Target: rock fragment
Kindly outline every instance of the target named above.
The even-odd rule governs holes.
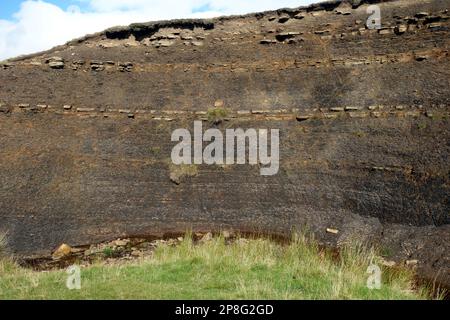
[[[284,32],[276,35],[276,39],[281,42],[285,41],[286,40],[291,39],[298,35],[300,35],[300,32]]]
[[[103,71],[105,67],[104,68],[104,63],[102,61],[94,60],[90,62],[90,64],[91,70],[96,71]]]
[[[414,260],[407,260],[406,263],[407,266],[414,266],[418,264],[418,260],[412,259]]]
[[[73,70],[78,70],[78,68],[82,67],[85,63],[85,61],[83,60],[76,60],[72,62],[72,66],[71,66]]]
[[[306,14],[305,14],[301,12],[301,13],[296,14],[294,17],[294,19],[300,20],[305,18],[306,16]]]
[[[393,261],[382,259],[381,262],[382,265],[388,267],[393,267],[397,264],[395,263],[397,262]]]
[[[56,57],[52,57],[48,59],[47,59],[46,63],[48,63],[49,67],[53,69],[63,69],[65,65],[64,60],[63,58],[55,56]]]
[[[350,106],[346,106],[344,110],[347,111],[357,111],[361,109],[360,107]]]
[[[55,260],[61,259],[71,254],[71,252],[72,248],[68,245],[63,243],[56,249],[52,255],[52,258]]]
[[[162,47],[169,47],[175,44],[175,42],[170,40],[163,40],[165,39],[161,40],[157,42],[156,41],[155,47],[159,48]]]
[[[220,99],[218,100],[216,100],[214,104],[214,107],[217,108],[222,108],[224,105],[224,101]]]
[[[408,28],[406,25],[399,25],[395,27],[394,32],[398,35],[400,35],[406,32]]]
[[[275,40],[267,39],[262,39],[261,41],[260,39],[260,44],[267,44],[265,45],[269,44],[273,44],[277,42]]]
[[[113,241],[113,245],[117,246],[118,247],[123,247],[127,246],[130,241],[128,240],[123,240],[120,239]]]
[[[281,16],[278,20],[279,23],[285,23],[290,20],[290,16],[288,15],[285,15]]]
[[[414,57],[415,57],[415,60],[420,62],[421,61],[427,60],[429,59],[429,55],[420,53],[416,53]]]
[[[381,35],[387,35],[391,33],[391,32],[390,28],[382,28],[378,30],[378,33]]]
[[[123,72],[131,72],[133,69],[133,63],[129,62],[119,62],[118,65],[118,71]]]
[[[222,233],[222,234],[224,238],[225,239],[229,239],[233,237],[234,235],[235,234],[231,231],[225,230]]]
[[[339,8],[335,10],[336,14],[338,15],[342,15],[346,16],[347,15],[351,15],[351,11],[348,9],[339,9]]]
[[[421,19],[419,18],[424,18],[428,16],[430,14],[427,12],[419,12],[415,14],[415,17]]]
[[[311,118],[311,116],[309,115],[297,115],[296,118],[296,120],[300,122],[305,121]]]
[[[77,108],[77,112],[81,112],[79,113],[86,112],[94,112],[95,110],[95,108],[82,107],[78,107],[80,108]]]
[[[212,240],[213,238],[212,234],[213,233],[209,232],[207,233],[202,237],[200,241],[203,242],[207,242]]]

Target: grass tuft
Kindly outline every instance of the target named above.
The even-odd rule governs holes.
[[[187,164],[175,165],[171,163],[169,166],[170,176],[170,180],[176,184],[179,184],[183,182],[186,178],[190,177],[194,177],[198,175],[198,166],[194,164],[188,165]]]
[[[228,115],[228,110],[224,108],[212,108],[207,111],[208,121],[215,124],[218,124],[224,121],[224,120]]]

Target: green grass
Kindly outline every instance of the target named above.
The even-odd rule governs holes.
[[[425,122],[419,122],[417,126],[419,130],[423,130],[427,128],[427,123]]]
[[[366,285],[367,277],[366,270],[371,261],[378,261],[372,252],[357,247],[345,249],[338,258],[302,238],[296,238],[290,244],[282,245],[270,240],[239,240],[227,245],[221,236],[202,244],[196,245],[187,237],[178,247],[159,246],[151,257],[138,260],[110,265],[100,263],[81,269],[82,286],[81,290],[68,290],[65,286],[67,275],[64,270],[45,272],[38,272],[22,268],[9,259],[2,259],[0,263],[0,299],[425,299],[430,298],[424,288],[412,290],[413,276],[409,271],[403,270],[391,271],[383,270],[381,290],[369,290]]]
[[[212,108],[207,110],[208,121],[214,123],[219,123],[223,121],[228,115],[228,110],[223,108]]]
[[[104,248],[102,252],[105,257],[108,258],[114,258],[117,254],[113,248],[107,247],[105,248]]]

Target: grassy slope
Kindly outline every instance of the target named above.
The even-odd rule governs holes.
[[[99,264],[82,269],[82,289],[69,291],[65,286],[66,275],[65,271],[36,272],[21,268],[5,258],[0,263],[0,299],[418,299],[427,298],[425,289],[411,291],[412,275],[406,271],[391,271],[383,270],[383,284],[381,290],[369,290],[366,286],[367,275],[366,270],[371,260],[376,258],[370,253],[364,253],[358,250],[346,250],[339,259],[333,259],[331,254],[319,250],[317,246],[308,244],[302,239],[297,239],[290,244],[283,246],[269,240],[240,240],[232,244],[226,245],[222,237],[200,245],[194,245],[190,240],[186,240],[178,247],[160,246],[151,258],[113,265],[105,265]]]

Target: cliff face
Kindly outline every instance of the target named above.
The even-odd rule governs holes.
[[[292,230],[307,227],[326,245],[339,245],[354,238],[379,244],[393,253],[393,260],[419,260],[418,270],[423,276],[450,283],[449,262],[450,231],[449,222],[449,91],[450,77],[448,0],[415,1],[377,2],[381,9],[382,30],[370,30],[365,27],[367,5],[378,1],[330,2],[309,7],[210,20],[185,20],[140,24],[117,28],[76,40],[47,52],[11,60],[2,64],[0,70],[0,230],[8,232],[11,247],[17,254],[29,256],[48,253],[62,242],[77,245],[101,241],[120,236],[149,236],[182,232],[189,228],[204,231],[226,229],[287,235]],[[280,171],[276,176],[260,177],[259,165],[199,166],[174,181],[170,156],[172,147],[171,134],[175,128],[192,129],[194,120],[203,120],[203,127],[280,129]],[[211,121],[210,108],[226,110],[219,121]],[[339,229],[338,234],[327,232],[327,228]]]

